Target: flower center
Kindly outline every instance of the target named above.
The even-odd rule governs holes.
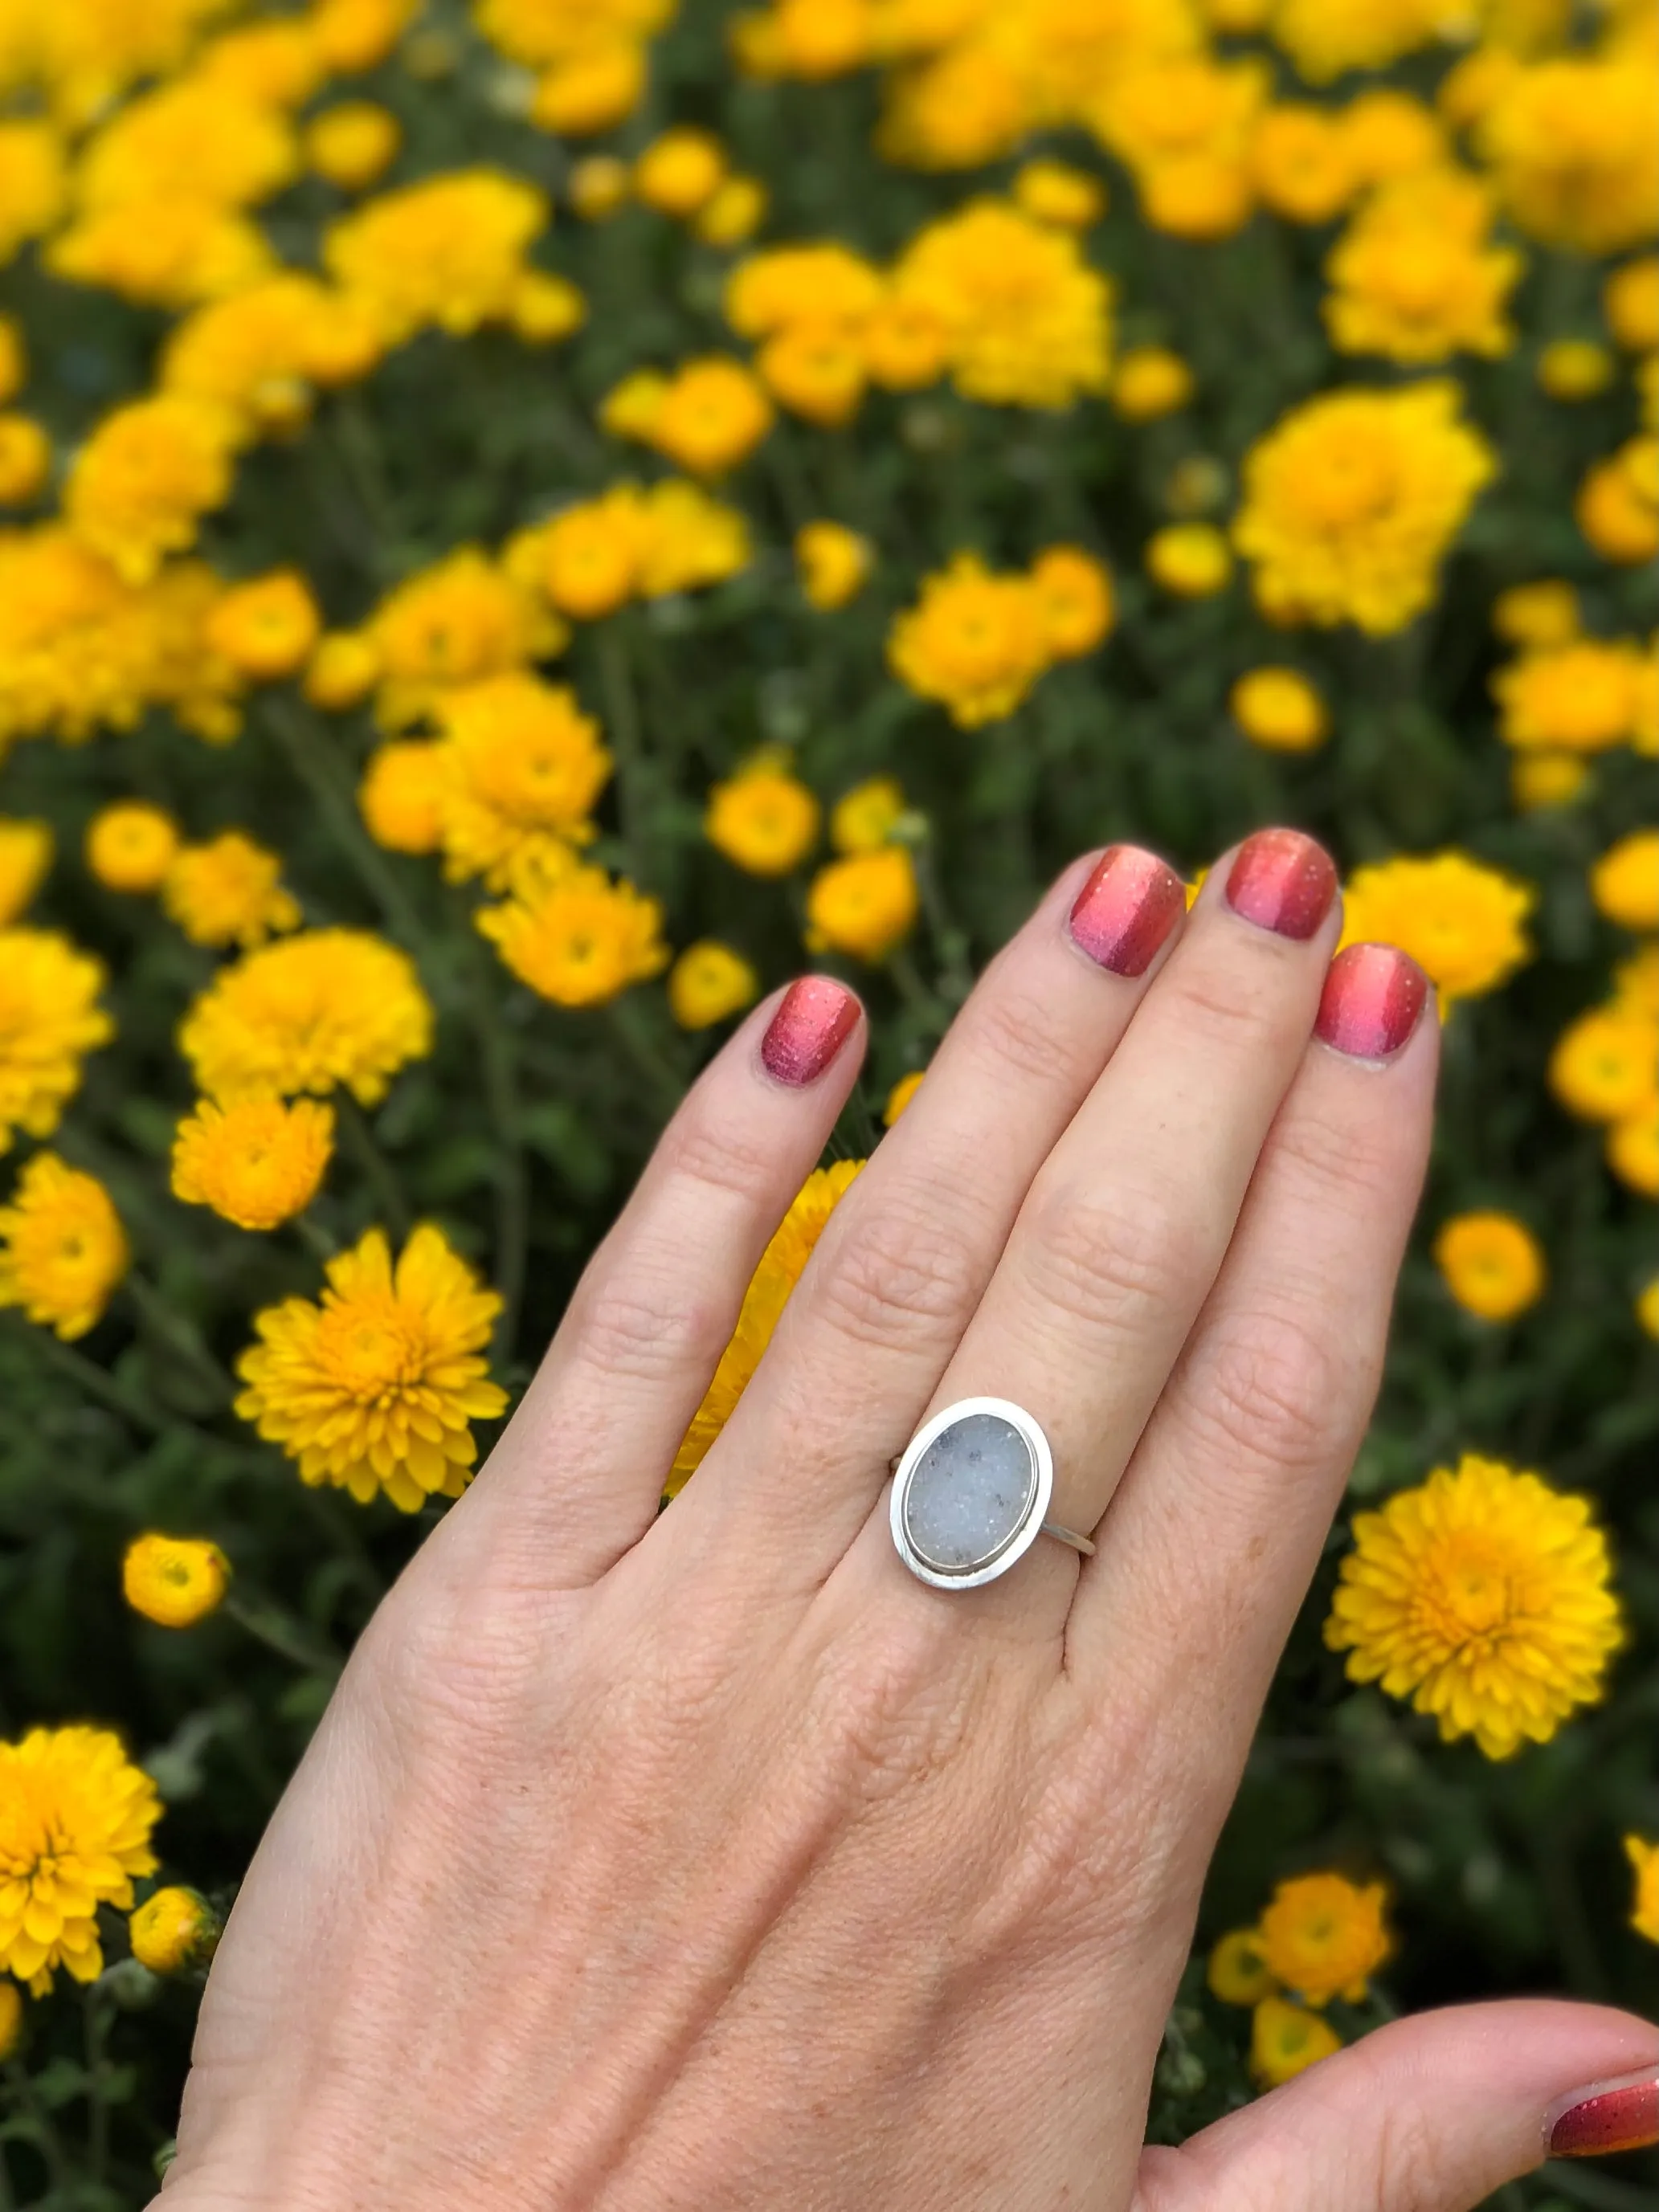
[[[327,1314],[318,1339],[319,1362],[332,1382],[345,1394],[362,1403],[384,1405],[423,1377],[426,1349],[419,1334],[395,1303],[389,1300],[379,1309],[355,1302],[349,1311]]]

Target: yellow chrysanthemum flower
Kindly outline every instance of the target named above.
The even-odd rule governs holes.
[[[1321,2014],[1281,1997],[1267,1996],[1256,2005],[1253,2014],[1250,2058],[1251,2073],[1265,2088],[1285,2083],[1341,2048],[1340,2039],[1327,2020]]]
[[[914,691],[944,705],[959,727],[972,728],[1009,714],[1023,701],[1049,663],[1047,617],[1042,598],[1028,575],[992,573],[975,555],[957,554],[946,571],[925,577],[919,602],[896,617],[888,639],[888,661],[894,673]]]
[[[602,222],[616,213],[628,202],[632,174],[628,164],[614,155],[595,155],[574,163],[567,180],[571,206],[584,221]]]
[[[827,520],[805,524],[794,536],[793,552],[801,592],[811,605],[822,611],[831,611],[847,604],[858,593],[870,574],[874,553],[869,540],[842,525]]]
[[[338,283],[368,305],[387,343],[399,343],[428,327],[461,336],[508,315],[529,246],[547,223],[549,210],[544,195],[526,179],[487,167],[433,175],[368,201],[329,226],[324,238],[324,263]]]
[[[699,210],[692,225],[695,235],[703,243],[726,250],[750,240],[765,218],[771,201],[768,188],[760,178],[744,173],[727,175]]]
[[[837,853],[844,855],[874,851],[888,843],[907,810],[902,788],[895,778],[883,775],[866,779],[843,794],[832,809],[830,828],[830,844]]]
[[[638,586],[645,520],[641,495],[635,485],[618,485],[599,499],[580,502],[556,515],[539,532],[540,582],[560,612],[583,620],[598,620],[626,603]]]
[[[1080,546],[1058,544],[1042,551],[1032,564],[1030,580],[1042,605],[1047,653],[1055,659],[1085,657],[1094,651],[1110,633],[1115,618],[1115,603],[1111,574],[1103,563]]]
[[[1599,911],[1619,926],[1634,931],[1659,931],[1659,830],[1644,830],[1632,832],[1612,846],[1592,867],[1589,878],[1592,896]],[[4,902],[0,902],[1,919]]]
[[[20,1307],[30,1322],[50,1328],[65,1342],[84,1335],[100,1319],[130,1262],[129,1250],[118,1214],[103,1185],[92,1176],[72,1168],[52,1152],[42,1151],[24,1165],[9,1204],[0,1208],[0,1307]]]
[[[100,811],[88,826],[85,850],[87,863],[94,877],[106,888],[131,894],[155,891],[161,887],[179,848],[177,824],[161,810],[144,801],[117,802]]]
[[[883,1107],[882,1120],[884,1127],[892,1127],[911,1103],[921,1085],[926,1070],[913,1070],[900,1079],[891,1086]]]
[[[94,211],[191,197],[223,209],[257,205],[292,180],[299,167],[297,147],[288,119],[267,101],[247,97],[204,72],[160,85],[130,101],[92,135],[77,165],[74,184],[80,205]]]
[[[174,327],[162,351],[161,374],[165,389],[216,404],[241,417],[244,435],[295,429],[307,420],[314,387],[332,388],[363,378],[380,359],[384,345],[377,324],[362,303],[306,274],[286,270],[198,307]]]
[[[0,1743],[0,1966],[42,1996],[51,1990],[54,1970],[61,1966],[79,1983],[91,1982],[103,1969],[95,1914],[100,1905],[131,1907],[133,1878],[154,1873],[157,1862],[148,1845],[162,1808],[154,1783],[128,1759],[113,1733],[88,1726],[33,1729],[19,1741]]]
[[[185,1203],[206,1205],[223,1218],[251,1231],[272,1229],[305,1210],[318,1193],[332,1151],[334,1110],[319,1101],[250,1097],[222,1105],[202,1099],[177,1127],[172,1156],[171,1188]]]
[[[704,832],[716,849],[745,872],[763,877],[782,876],[795,869],[816,843],[820,824],[820,804],[809,788],[777,763],[763,756],[711,790],[704,818]]]
[[[160,1626],[177,1629],[191,1626],[216,1610],[223,1600],[230,1576],[229,1563],[219,1546],[207,1539],[175,1538],[149,1531],[131,1541],[123,1559],[123,1595],[133,1610]]]
[[[232,830],[199,846],[185,846],[176,853],[161,889],[164,908],[192,943],[221,948],[234,945],[247,950],[264,943],[269,936],[298,928],[303,917],[298,902],[280,882],[281,860],[241,832]]]
[[[1659,1842],[1649,1842],[1633,1834],[1625,1837],[1625,1849],[1635,1874],[1635,1887],[1630,1925],[1650,1942],[1659,1945]]]
[[[1459,388],[1436,379],[1391,392],[1351,387],[1318,397],[1290,411],[1247,455],[1243,472],[1245,501],[1234,526],[1234,543],[1253,566],[1255,596],[1270,619],[1334,625],[1347,620],[1376,635],[1401,629],[1431,602],[1441,563],[1480,488],[1495,471],[1497,458],[1484,439],[1459,418]]]
[[[1403,179],[1381,188],[1365,201],[1329,257],[1327,270],[1333,288],[1322,307],[1334,343],[1343,352],[1376,354],[1408,366],[1442,362],[1459,350],[1498,356],[1512,349],[1516,336],[1504,313],[1509,296],[1522,273],[1522,258],[1516,249],[1490,244],[1491,198],[1479,181],[1446,168]]]
[[[42,258],[50,272],[70,282],[108,289],[136,304],[177,310],[225,297],[275,273],[275,257],[262,229],[247,217],[196,195],[184,194],[166,198],[123,204],[86,213],[50,239]]]
[[[571,866],[541,882],[526,883],[504,904],[480,910],[476,922],[512,973],[545,999],[570,1008],[606,1003],[632,984],[659,975],[671,957],[660,937],[661,906],[623,880],[612,883],[601,869]]]
[[[864,1165],[862,1160],[843,1160],[811,1173],[765,1250],[745,1294],[736,1328],[701,1404],[678,1449],[665,1494],[674,1497],[695,1472],[726,1423],[757,1367],[789,1298],[834,1209]]]
[[[173,1885],[158,1890],[129,1917],[128,1932],[131,1956],[154,1974],[168,1975],[210,1963],[221,1932],[221,1920],[208,1902],[192,1889]]]
[[[1644,242],[1651,236],[1659,195],[1659,133],[1654,132],[1650,62],[1638,53],[1627,57],[1553,56],[1516,75],[1481,120],[1480,139],[1517,226],[1545,244],[1601,255]]]
[[[743,363],[722,356],[710,356],[685,362],[665,384],[653,410],[648,441],[678,465],[700,477],[722,476],[745,459],[770,431],[774,419],[773,408],[759,380]]]
[[[1328,712],[1317,690],[1298,670],[1282,666],[1264,666],[1249,672],[1235,683],[1229,696],[1230,710],[1239,728],[1252,742],[1267,750],[1301,753],[1313,751],[1326,742],[1331,730]]]
[[[878,850],[854,854],[827,865],[817,873],[808,889],[805,943],[813,953],[830,951],[872,963],[884,959],[913,927],[919,910],[919,892],[913,855],[905,846],[888,845]]]
[[[1496,634],[1508,643],[1528,649],[1550,649],[1570,643],[1577,637],[1582,629],[1578,598],[1575,587],[1563,580],[1547,579],[1510,587],[1498,594],[1492,609],[1492,626]]]
[[[1634,354],[1651,353],[1659,349],[1659,254],[1648,253],[1608,273],[1602,289],[1603,311],[1609,331],[1620,346]]]
[[[326,712],[342,712],[361,704],[374,689],[382,672],[381,655],[371,640],[358,632],[333,632],[324,635],[318,641],[303,680],[302,690],[308,703]]]
[[[323,111],[307,123],[303,141],[306,163],[318,174],[346,191],[362,191],[376,181],[395,158],[402,141],[402,129],[396,117],[384,106],[367,100],[349,100]]]
[[[1590,755],[1630,741],[1635,734],[1644,672],[1642,653],[1629,641],[1572,638],[1532,651],[1494,675],[1492,686],[1500,708],[1500,732],[1505,743],[1521,751],[1537,750]]]
[[[1397,945],[1413,958],[1434,983],[1443,1002],[1486,994],[1496,988],[1534,954],[1523,924],[1537,901],[1534,890],[1455,850],[1423,858],[1402,857],[1358,869],[1345,887],[1342,945],[1378,941]]]
[[[442,735],[438,801],[446,872],[454,881],[482,875],[493,888],[503,888],[511,862],[532,842],[580,842],[590,835],[589,816],[611,772],[611,757],[601,742],[598,722],[581,712],[572,691],[523,673],[509,672],[449,692],[434,713]]]
[[[201,516],[224,503],[232,488],[232,420],[216,407],[182,395],[167,393],[118,407],[98,425],[71,463],[63,500],[66,519],[86,544],[106,558],[123,578],[140,584],[154,574],[165,556],[191,545]]]
[[[386,1234],[378,1228],[326,1265],[327,1286],[319,1304],[295,1297],[255,1315],[256,1343],[240,1356],[237,1371],[247,1386],[236,1401],[236,1411],[295,1461],[303,1481],[343,1487],[365,1504],[381,1490],[401,1511],[416,1512],[431,1495],[459,1496],[466,1485],[477,1449],[470,1423],[497,1417],[507,1407],[507,1394],[487,1379],[487,1362],[479,1356],[501,1303],[430,1224],[415,1230],[394,1267]]]
[[[0,1152],[8,1149],[18,1128],[36,1138],[50,1134],[58,1124],[64,1105],[79,1086],[82,1058],[113,1035],[113,1024],[96,1002],[105,978],[102,964],[56,933],[15,928],[0,930]]]
[[[1557,1042],[1548,1065],[1548,1083],[1556,1097],[1572,1114],[1589,1121],[1615,1123],[1631,1120],[1648,1107],[1659,1086],[1659,1021],[1644,1008],[1616,1001],[1587,1012],[1570,1025]]]
[[[1136,422],[1153,420],[1179,410],[1191,402],[1196,382],[1186,361],[1166,347],[1146,345],[1128,349],[1121,356],[1111,380],[1110,397],[1114,410],[1126,420]]]
[[[0,412],[0,507],[22,507],[36,500],[46,486],[52,470],[52,446],[48,430],[32,417],[15,412]]]
[[[1651,1094],[1638,1111],[1620,1120],[1607,1133],[1604,1148],[1609,1170],[1626,1185],[1647,1199],[1659,1199],[1659,1095]],[[1654,1038],[1656,1060],[1659,1060],[1659,1035]]]
[[[21,246],[49,231],[61,215],[66,187],[64,147],[58,131],[43,119],[10,118],[0,123],[0,266],[10,261]]]
[[[632,180],[635,195],[644,204],[684,220],[694,216],[712,197],[727,171],[727,156],[719,141],[708,132],[690,126],[678,126],[663,132],[646,146],[635,161]]]
[[[1210,597],[1225,589],[1233,574],[1233,556],[1226,536],[1220,529],[1199,520],[1169,524],[1153,533],[1146,548],[1146,565],[1153,580],[1177,597],[1194,599]]]
[[[1613,355],[1606,347],[1594,341],[1569,337],[1552,341],[1544,346],[1538,357],[1536,372],[1540,388],[1549,396],[1564,403],[1576,404],[1599,395],[1612,385],[1618,368]]]
[[[1109,195],[1103,181],[1089,173],[1053,159],[1036,159],[1024,163],[1012,179],[1012,196],[1020,210],[1037,222],[1068,230],[1084,230],[1098,222],[1106,211]]]
[[[1352,199],[1359,181],[1347,131],[1339,115],[1307,102],[1282,102],[1270,106],[1258,118],[1249,149],[1252,176],[1258,196],[1271,210],[1300,224],[1322,224],[1340,213]]]
[[[257,680],[270,680],[293,674],[310,659],[322,628],[317,605],[303,577],[290,569],[278,571],[227,590],[211,611],[204,628],[204,641],[242,676]]]
[[[1239,1928],[1223,1936],[1212,1949],[1206,1963],[1206,1986],[1221,2002],[1252,2008],[1276,1991],[1275,1978],[1264,1956],[1261,1933],[1258,1928]]]
[[[1505,1322],[1532,1307],[1543,1293],[1547,1274],[1542,1250],[1531,1231],[1512,1216],[1492,1210],[1459,1215],[1444,1223],[1433,1241],[1433,1258],[1452,1296],[1466,1310],[1484,1320]]]
[[[1364,2001],[1369,1978],[1393,1949],[1384,1917],[1386,1893],[1382,1884],[1355,1885],[1339,1874],[1324,1872],[1280,1882],[1264,1913],[1257,1930],[1263,1961],[1275,1982],[1307,2004],[1320,2009],[1338,1996],[1351,2003]]]
[[[938,329],[956,387],[964,398],[997,404],[1063,410],[1081,396],[1105,392],[1111,368],[1111,289],[1107,280],[1085,262],[1075,237],[1037,222],[1008,203],[982,198],[928,226],[911,242],[892,273],[895,298]]]
[[[9,926],[27,907],[46,876],[52,860],[53,841],[50,825],[41,821],[0,817],[0,929]]]
[[[1547,1741],[1577,1710],[1603,1697],[1607,1667],[1625,1634],[1607,1545],[1585,1498],[1554,1492],[1536,1476],[1470,1454],[1455,1469],[1436,1469],[1425,1484],[1392,1497],[1381,1511],[1355,1516],[1353,1549],[1344,1559],[1324,1637],[1331,1649],[1346,1652],[1349,1678],[1370,1682],[1436,1718],[1443,1741],[1471,1735],[1488,1758],[1506,1759],[1528,1741]]]
[[[385,598],[365,626],[364,635],[381,663],[381,682],[375,708],[382,727],[399,730],[422,719],[450,690],[551,655],[562,647],[568,634],[557,618],[526,584],[471,546],[465,546],[405,580]]]
[[[431,1049],[434,1016],[414,964],[405,954],[370,933],[332,928],[311,931],[250,953],[220,974],[196,1000],[180,1025],[179,1042],[202,1092],[222,1102],[248,1094],[324,1093],[343,1084],[362,1105],[376,1103],[399,1068]]]
[[[1575,519],[1586,539],[1602,558],[1623,566],[1642,566],[1659,554],[1659,436],[1646,434],[1632,438],[1606,461],[1593,465],[1583,480],[1574,506]],[[1654,382],[1650,375],[1648,412],[1652,416]]]
[[[666,987],[671,1012],[680,1027],[694,1031],[706,1028],[747,1008],[759,994],[759,978],[752,964],[732,948],[716,940],[702,939],[689,947],[676,959],[668,976]]]
[[[358,801],[362,818],[374,841],[388,849],[417,854],[435,854],[442,844],[445,796],[449,780],[448,766],[440,744],[426,740],[397,740],[380,745],[370,757],[359,787]]]
[[[1278,0],[1272,12],[1272,33],[1304,79],[1322,84],[1355,69],[1381,70],[1440,36],[1446,14],[1440,0]]]

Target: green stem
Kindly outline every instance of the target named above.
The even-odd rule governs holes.
[[[915,847],[913,855],[923,911],[927,920],[934,951],[943,971],[947,994],[954,1004],[960,1006],[972,991],[975,979],[969,961],[966,935],[951,917],[946,908],[934,863],[931,841]]]
[[[359,1167],[372,1187],[392,1240],[400,1246],[410,1234],[413,1216],[398,1176],[379,1146],[365,1112],[349,1091],[341,1091],[337,1097],[337,1123]]]
[[[484,1091],[495,1133],[495,1231],[493,1285],[502,1303],[494,1336],[498,1358],[509,1357],[515,1341],[527,1261],[529,1226],[528,1175],[520,1135],[520,1114],[514,1041],[503,1021],[497,1000],[487,980],[481,979],[473,1003]]]
[[[180,1355],[227,1404],[236,1395],[236,1384],[205,1345],[193,1324],[170,1306],[160,1291],[136,1268],[130,1270],[123,1285],[143,1329]]]
[[[270,1600],[231,1590],[223,1601],[223,1611],[249,1634],[276,1654],[311,1672],[337,1675],[344,1663],[338,1653]]]
[[[67,2161],[52,2122],[38,2094],[34,2083],[20,2060],[8,2061],[4,2071],[15,2101],[27,2113],[54,2191],[65,2190],[70,2179]]]
[[[650,768],[644,741],[629,658],[617,618],[612,617],[596,625],[596,646],[610,744],[617,763],[618,815],[622,837],[629,854],[631,872],[638,878],[646,874],[645,825],[651,814]]]
[[[107,2176],[109,2148],[109,2109],[105,2090],[106,2038],[109,2021],[105,2002],[94,1989],[85,1995],[83,2014],[83,2051],[88,2079],[88,2144],[89,2179],[100,2184]]]
[[[293,1225],[301,1240],[313,1256],[325,1267],[338,1254],[339,1247],[336,1240],[317,1223],[303,1213],[295,1218]]]
[[[649,1081],[668,1115],[677,1110],[686,1089],[685,1079],[647,1033],[640,1018],[640,1008],[631,994],[626,994],[610,1002],[606,1011],[613,1030],[630,1059]]]
[[[293,770],[314,797],[342,851],[379,907],[392,934],[418,957],[425,948],[426,933],[419,916],[401,884],[359,820],[354,795],[337,773],[332,759],[317,742],[307,719],[280,696],[268,695],[262,702],[263,717]]]

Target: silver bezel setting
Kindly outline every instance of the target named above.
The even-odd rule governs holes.
[[[913,1437],[898,1462],[892,1485],[890,1520],[894,1545],[905,1565],[918,1578],[936,1588],[952,1590],[983,1586],[1005,1574],[1028,1551],[1042,1532],[1054,1490],[1054,1467],[1051,1449],[1040,1424],[1019,1405],[997,1397],[980,1396],[956,1401],[932,1417]],[[992,1415],[1015,1429],[1032,1456],[1036,1478],[1024,1514],[994,1555],[973,1567],[955,1573],[939,1569],[916,1553],[906,1528],[906,1504],[910,1481],[925,1453],[939,1437],[962,1420],[975,1415]]]

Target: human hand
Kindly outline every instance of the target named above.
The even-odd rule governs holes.
[[[980,982],[902,1118],[832,1216],[759,1369],[686,1491],[659,1517],[658,1496],[769,1238],[820,1152],[855,1077],[862,1020],[850,994],[819,980],[759,1009],[693,1089],[576,1295],[538,1378],[479,1480],[425,1546],[368,1630],[257,1856],[209,1980],[167,2212],[674,2208],[1137,2212],[1457,2212],[1542,2157],[1546,2108],[1584,2082],[1639,2075],[1613,2119],[1659,2114],[1659,2033],[1626,2015],[1560,2004],[1492,2005],[1390,2027],[1177,2150],[1141,2150],[1150,2081],[1206,1869],[1269,1681],[1370,1413],[1398,1263],[1426,1155],[1437,1026],[1402,955],[1356,948],[1327,973],[1338,926],[1330,862],[1305,840],[1270,831],[1218,866],[1190,917],[1171,872],[1127,848],[1071,869]],[[888,1530],[888,1466],[930,1411],[982,1394],[1030,1407],[1054,1446],[1054,1519],[1099,1534],[1094,1559],[1041,1540],[1004,1579],[940,1592],[906,1572]]]

